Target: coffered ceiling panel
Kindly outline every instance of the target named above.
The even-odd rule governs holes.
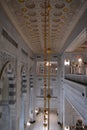
[[[44,23],[45,11],[45,0],[3,0],[2,2],[3,8],[7,8],[13,19],[18,26],[21,32],[24,36],[24,39],[28,45],[34,53],[43,53],[44,45],[44,27],[45,21]],[[80,12],[85,10],[84,6],[87,1],[85,0],[50,0],[50,16],[49,20],[47,18],[46,31],[48,36],[48,32],[50,32],[49,37],[50,35],[50,47],[53,53],[59,53],[62,49],[65,43],[66,38],[67,39],[73,28],[76,24],[78,19],[81,17]],[[48,41],[49,41],[47,36],[47,45],[49,44]],[[48,17],[48,14],[45,15],[47,15],[46,17]],[[48,6],[46,6],[47,8],[48,10]],[[26,37],[26,41],[25,39]]]

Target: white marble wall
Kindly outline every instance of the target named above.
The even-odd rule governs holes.
[[[65,124],[66,126],[66,123],[70,117],[70,115],[67,111],[67,113],[66,112],[66,108],[68,110],[70,107],[74,112],[75,113],[76,113],[74,117],[76,116],[75,120],[76,118],[77,120],[77,117],[82,119],[84,124],[87,125],[87,103],[86,90],[86,86],[75,83],[67,80],[64,80],[63,84],[64,82],[63,86],[64,90],[63,88],[64,94],[64,105],[65,107],[64,112],[65,118],[64,116],[65,120],[64,118]],[[72,105],[67,105],[66,100],[69,102],[68,104],[70,103]],[[68,114],[68,118],[66,118],[66,115],[67,114]],[[84,93],[84,97],[83,95],[82,93]],[[73,125],[72,123],[71,125]]]
[[[15,104],[16,106],[14,112],[14,113],[16,117],[15,122],[16,124],[14,129],[17,130],[19,129],[20,116],[21,100],[21,68],[23,65],[27,66],[27,87],[26,100],[25,105],[26,103],[26,111],[25,109],[26,113],[25,121],[26,123],[29,118],[29,73],[30,67],[31,67],[33,62],[31,58],[29,57],[32,57],[33,53],[32,52],[29,48],[24,42],[24,41],[20,35],[16,30],[15,28],[8,18],[3,11],[1,5],[0,8],[0,53],[3,52],[5,52],[5,54],[11,56],[9,57],[13,57],[9,59],[11,59],[15,58],[16,62],[15,71],[16,69],[16,76],[15,74],[16,78],[16,104]],[[2,35],[2,31],[3,29],[7,31],[7,32],[15,41],[18,45],[18,48],[17,48],[13,45]],[[1,65],[5,62],[4,60],[5,55],[3,55],[2,60],[2,62],[0,59],[0,72],[2,68],[3,66]],[[22,52],[22,48],[23,49],[27,52],[27,55]],[[1,89],[1,84],[0,87]],[[1,112],[1,107],[0,110]],[[13,114],[12,116],[14,116]]]

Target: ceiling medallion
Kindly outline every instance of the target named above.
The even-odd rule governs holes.
[[[38,31],[38,29],[33,29],[33,31]]]
[[[65,7],[65,4],[63,3],[57,3],[56,2],[55,7],[60,9]]]
[[[60,19],[54,19],[53,22],[60,22]]]
[[[26,25],[30,25],[30,23],[28,22],[26,22]]]
[[[52,15],[57,16],[61,16],[62,14],[62,12],[56,12]]]
[[[34,22],[34,23],[38,21],[35,19],[30,19],[30,22]]]
[[[15,11],[15,14],[18,16],[23,16],[23,12],[19,11]]]
[[[39,32],[35,32],[36,37],[38,34],[39,36]]]
[[[64,25],[65,23],[64,22],[60,22],[60,25]]]
[[[68,12],[68,8],[66,6],[63,10],[64,12]]]
[[[36,12],[28,12],[27,14],[30,16],[36,16]]]
[[[28,15],[24,15],[24,18],[27,19],[30,17]]]
[[[63,19],[67,18],[63,15],[60,17]]]
[[[71,3],[73,1],[71,0],[66,0],[67,3]]]
[[[26,1],[25,6],[30,9],[36,8],[35,7],[35,6],[34,2]]]
[[[27,8],[26,7],[22,7],[24,8],[21,8],[21,10],[23,13],[27,12]]]
[[[18,0],[18,2],[22,3],[26,0]]]

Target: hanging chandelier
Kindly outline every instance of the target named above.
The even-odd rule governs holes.
[[[44,124],[43,122],[44,129],[49,130],[50,122],[50,97],[51,99],[50,92],[50,70],[51,66],[50,59],[51,52],[50,45],[50,4],[49,0],[47,0],[49,1],[45,0],[45,9],[44,24]],[[48,35],[47,32],[47,24],[48,26]],[[47,40],[48,37],[48,42]],[[48,21],[48,25],[47,23]]]

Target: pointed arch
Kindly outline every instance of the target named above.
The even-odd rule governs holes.
[[[0,72],[0,79],[1,81],[2,77],[4,71],[7,66],[11,61],[7,61],[3,66]]]

